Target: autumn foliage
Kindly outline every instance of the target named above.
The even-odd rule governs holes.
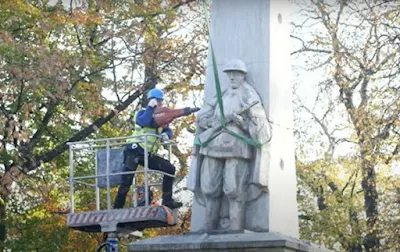
[[[65,225],[65,213],[68,209],[68,169],[67,142],[88,139],[131,135],[131,126],[126,120],[133,110],[137,109],[145,99],[144,93],[157,85],[166,90],[168,105],[173,106],[180,100],[173,99],[174,86],[187,92],[201,89],[199,76],[204,72],[200,63],[204,55],[204,46],[197,42],[201,40],[203,26],[198,21],[198,12],[195,8],[195,1],[99,1],[87,0],[55,1],[0,1],[0,191],[1,195],[0,208],[0,249],[6,247],[13,250],[66,251],[91,251],[101,240],[101,236],[69,230]],[[86,204],[81,210],[94,210],[94,195],[83,190],[77,196],[77,203]],[[88,162],[79,161],[77,171],[82,174],[93,168]],[[174,148],[178,160],[187,157],[187,149]],[[183,129],[177,124],[176,134]],[[179,166],[182,174],[187,167]],[[181,28],[191,26],[184,32]],[[181,100],[185,97],[174,95]]]

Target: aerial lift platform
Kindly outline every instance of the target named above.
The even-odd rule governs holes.
[[[107,241],[98,248],[99,252],[101,248],[105,248],[107,252],[114,252],[118,251],[118,245],[117,238],[118,234],[122,234],[131,233],[135,231],[141,231],[147,228],[164,227],[170,227],[176,225],[178,221],[178,215],[176,210],[172,210],[164,206],[151,206],[149,200],[149,191],[150,186],[160,186],[160,175],[174,176],[155,170],[151,170],[148,166],[147,138],[151,136],[160,138],[160,135],[150,134],[143,134],[145,135],[137,136],[100,139],[68,143],[69,147],[69,170],[70,174],[69,178],[70,194],[70,211],[67,217],[67,226],[80,231],[89,232],[100,232],[107,235]],[[116,209],[111,209],[111,188],[119,185],[121,181],[121,177],[126,174],[143,174],[143,178],[145,190],[145,206],[137,207],[136,202],[137,195],[133,194],[132,200],[133,204],[130,208]],[[123,168],[123,152],[128,138],[139,138],[135,140],[145,143],[145,157],[143,169],[129,172],[125,172]],[[81,209],[85,209],[80,202],[75,202],[75,195],[79,193],[84,187],[86,192],[88,188],[94,189],[95,209],[88,211],[79,211],[76,205],[79,204]],[[168,159],[171,159],[171,145],[173,141],[164,141],[162,144],[167,151]],[[82,171],[78,165],[83,162],[91,164],[89,170]],[[132,186],[134,193],[136,187],[135,183],[137,175],[132,182]]]

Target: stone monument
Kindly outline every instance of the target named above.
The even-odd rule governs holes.
[[[247,199],[245,214],[245,229],[256,231],[265,231],[276,232],[296,238],[299,236],[298,225],[296,194],[296,176],[295,171],[292,102],[292,90],[290,80],[290,46],[289,21],[290,5],[288,0],[231,0],[227,1],[213,1],[211,11],[210,36],[221,82],[222,90],[229,90],[230,82],[228,77],[224,72],[224,66],[229,63],[231,59],[239,59],[245,63],[247,68],[246,81],[256,92],[261,102],[257,107],[262,105],[271,126],[271,131],[268,126],[264,129],[272,138],[263,147],[261,156],[254,152],[252,158],[260,157],[250,165],[250,170],[259,182],[250,183],[247,192],[249,196],[256,196],[257,192],[250,192],[250,190],[261,191],[257,199]],[[208,214],[195,178],[191,165],[189,173],[189,189],[194,190],[194,198],[191,223],[191,231],[199,231],[204,229],[205,218]],[[215,101],[215,83],[210,49],[206,75],[205,106]],[[265,142],[270,136],[264,136],[259,142]],[[256,165],[260,165],[260,170],[254,169]],[[203,116],[199,112],[198,117]],[[199,156],[193,158],[203,158]]]
[[[268,220],[267,216],[268,204],[269,144],[271,138],[270,125],[267,119],[260,97],[257,92],[245,79],[248,72],[246,64],[242,60],[235,59],[230,61],[222,68],[229,78],[229,86],[218,99],[210,99],[199,112],[197,116],[197,129],[196,140],[197,144],[194,148],[188,180],[188,188],[194,192],[195,207],[203,207],[205,211],[199,211],[192,216],[192,230],[201,231],[229,230],[234,231],[242,230],[261,231],[268,231]],[[221,113],[224,114],[226,128],[221,128]]]
[[[299,240],[298,216],[296,197],[296,176],[295,171],[292,102],[290,81],[289,0],[213,0],[211,11],[210,36],[216,63],[214,67],[210,46],[207,67],[204,106],[197,115],[197,134],[188,179],[188,188],[194,192],[191,223],[191,232],[180,236],[168,236],[140,241],[128,245],[129,251],[320,251],[324,250]],[[215,66],[218,72],[222,91],[220,98],[216,89],[214,73]]]

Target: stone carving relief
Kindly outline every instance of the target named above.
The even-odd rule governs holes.
[[[189,171],[188,188],[194,192],[194,199],[205,208],[204,231],[219,230],[239,230],[266,231],[266,226],[256,218],[266,218],[267,212],[265,203],[268,196],[269,150],[268,143],[271,137],[270,126],[265,111],[258,93],[246,80],[247,68],[244,62],[240,60],[232,60],[222,69],[227,75],[229,82],[229,87],[222,92],[222,104],[226,127],[221,127],[220,110],[217,97],[205,101],[205,105],[198,113],[196,122],[197,126],[196,140],[198,144],[194,147],[191,166]],[[258,148],[245,140],[249,139],[264,144]],[[262,199],[264,203],[256,203]]]

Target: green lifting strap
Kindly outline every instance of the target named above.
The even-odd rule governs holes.
[[[209,34],[210,38],[210,42],[211,54],[212,59],[214,76],[215,82],[216,93],[219,110],[220,111],[219,116],[221,124],[222,127],[226,127],[226,123],[225,121],[223,104],[222,97],[222,93],[220,85],[218,70],[216,64],[215,56],[211,39],[211,37]]]

